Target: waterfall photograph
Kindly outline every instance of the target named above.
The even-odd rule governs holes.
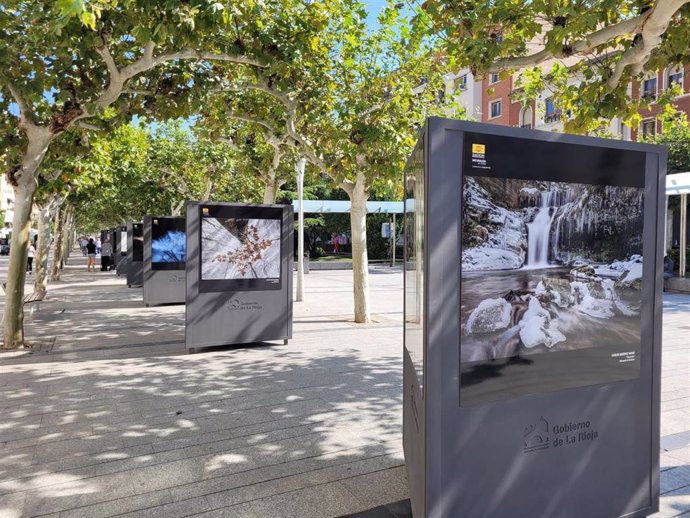
[[[615,348],[617,362],[636,362],[641,340],[643,188],[526,180],[512,178],[465,176],[463,185],[461,321],[462,327],[461,362],[467,363],[548,353],[610,347]]]

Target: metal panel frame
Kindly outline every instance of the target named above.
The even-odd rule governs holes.
[[[143,261],[134,261],[133,256],[134,241],[133,230],[134,224],[143,225],[143,223],[135,222],[131,222],[127,224],[127,235],[128,245],[126,259],[128,264],[127,269],[127,283],[128,287],[139,287],[143,286]],[[143,227],[142,229],[142,236],[143,234]]]
[[[294,213],[291,205],[255,205],[214,202],[189,202],[187,206],[187,251],[186,274],[185,345],[191,351],[198,348],[251,343],[274,340],[283,340],[285,344],[292,336],[293,294],[293,245]],[[202,207],[269,207],[282,209],[282,224],[281,273],[283,277],[280,290],[266,290],[207,292],[199,292],[200,251],[200,211]]]
[[[151,246],[152,238],[152,219],[172,218],[169,216],[152,216],[148,215],[144,217],[143,247],[143,301],[146,306],[165,304],[185,304],[185,270],[153,270],[151,264],[152,250]]]
[[[427,413],[423,432],[426,465],[408,465],[408,470],[425,472],[415,479],[425,481],[424,517],[470,516],[474,518],[614,516],[643,517],[659,510],[659,472],[661,329],[663,271],[665,147],[433,118],[426,124],[426,209],[425,276],[426,324],[424,405]],[[460,352],[461,238],[463,139],[466,132],[645,152],[645,204],[643,246],[645,260],[643,308],[642,343],[639,378],[629,381],[580,387],[470,407],[458,406]],[[522,432],[526,424],[544,415],[553,423],[589,418],[599,430],[598,442],[545,452],[527,458],[522,450]],[[617,475],[627,477],[627,488],[637,488],[628,494],[619,493]],[[415,383],[405,354],[404,386]],[[415,501],[421,489],[411,488],[414,509]],[[404,402],[406,413],[410,404],[406,395]]]

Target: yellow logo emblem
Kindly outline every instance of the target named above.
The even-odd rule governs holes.
[[[483,144],[472,144],[472,153],[479,154],[485,154],[485,147],[487,147]]]

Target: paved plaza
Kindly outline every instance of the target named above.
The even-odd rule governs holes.
[[[306,302],[295,304],[294,339],[288,344],[209,349],[190,355],[184,348],[184,306],[143,307],[140,289],[130,289],[112,273],[87,273],[79,256],[66,269],[62,282],[51,285],[50,298],[27,316],[26,334],[37,351],[0,353],[0,517],[185,517],[289,518],[336,517],[408,498],[401,439],[402,325],[402,276],[400,270],[371,269],[373,324],[356,326],[352,321],[351,271],[319,271],[307,275]],[[666,295],[665,302],[662,396],[662,517],[690,515],[690,295]]]

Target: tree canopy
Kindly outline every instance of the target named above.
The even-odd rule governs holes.
[[[646,73],[671,65],[690,63],[690,25],[687,20],[690,13],[690,0],[573,0],[563,1],[541,0],[498,0],[489,2],[478,0],[427,0],[420,18],[428,23],[431,31],[437,34],[451,66],[468,68],[479,77],[495,71],[506,75],[523,71],[518,86],[524,88],[522,98],[526,101],[545,90],[553,93],[555,103],[565,112],[569,110],[572,116],[566,123],[566,130],[584,132],[599,126],[601,119],[608,120],[615,116],[622,116],[632,125],[637,125],[639,109],[650,103],[644,98],[632,103],[628,92],[630,81],[642,79]]]

